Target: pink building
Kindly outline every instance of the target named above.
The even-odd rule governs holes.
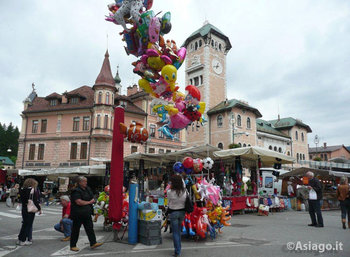
[[[74,90],[60,94],[55,92],[45,97],[39,97],[34,89],[24,102],[24,109],[22,113],[22,126],[19,141],[18,159],[16,165],[17,169],[33,169],[84,166],[98,164],[102,160],[109,160],[111,155],[113,128],[114,107],[121,104],[125,109],[125,124],[129,125],[133,121],[141,122],[148,129],[151,136],[148,142],[142,145],[124,142],[125,156],[133,152],[155,152],[160,153],[164,152],[175,151],[182,148],[182,143],[180,134],[175,140],[167,139],[157,131],[158,126],[157,117],[150,111],[150,97],[145,93],[138,90],[137,86],[129,87],[127,96],[120,95],[121,88],[119,74],[113,78],[109,60],[109,55],[107,50],[101,70],[97,77],[95,83],[92,87],[84,85]]]

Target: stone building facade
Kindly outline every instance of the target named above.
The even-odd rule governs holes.
[[[208,121],[202,126],[197,126],[194,123],[188,130],[186,137],[186,146],[192,146],[207,143],[223,149],[228,149],[231,144],[236,144],[242,146],[252,146],[256,145],[292,156],[297,160],[308,160],[308,154],[307,133],[311,133],[311,128],[299,120],[292,118],[279,118],[276,120],[267,121],[260,119],[262,115],[259,110],[249,105],[246,101],[234,99],[227,99],[227,73],[226,56],[231,47],[230,39],[222,33],[219,29],[209,23],[205,23],[202,27],[190,35],[186,40],[184,44],[188,51],[186,61],[185,80],[187,84],[191,84],[197,86],[202,95],[202,100],[207,103],[205,116]]]
[[[113,79],[109,59],[109,55],[107,50],[101,69],[93,86],[83,86],[69,92],[64,92],[63,94],[53,93],[45,97],[39,97],[34,89],[24,102],[24,109],[22,113],[22,125],[20,134],[18,155],[16,167],[20,169],[62,168],[92,165],[110,160],[111,152],[114,121],[114,108],[119,105],[123,106],[125,110],[125,124],[128,125],[133,121],[141,122],[149,131],[155,127],[154,131],[146,145],[135,144],[125,141],[124,146],[124,154],[128,155],[132,152],[160,152],[175,151],[182,148],[183,140],[180,133],[175,140],[169,140],[157,132],[157,118],[150,110],[150,99],[148,95],[138,90],[137,86],[128,87],[128,92],[126,96],[120,95],[121,89],[119,73]]]

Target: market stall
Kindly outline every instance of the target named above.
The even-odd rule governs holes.
[[[325,210],[339,209],[339,201],[337,200],[336,193],[337,186],[339,185],[340,179],[341,177],[345,176],[350,178],[350,173],[329,170],[308,168],[302,167],[281,175],[283,181],[282,194],[288,194],[287,190],[288,182],[292,182],[295,189],[297,185],[304,185],[303,180],[305,176],[306,172],[311,171],[315,174],[315,177],[319,179],[323,187],[323,194],[322,209]],[[296,199],[296,204],[292,204],[295,209],[299,209],[300,201],[306,203],[307,195],[304,197],[300,193],[299,199]]]
[[[287,205],[281,196],[277,197],[273,195],[264,197],[262,197],[263,193],[262,187],[263,183],[262,178],[262,174],[258,171],[262,167],[268,167],[276,164],[279,165],[293,163],[294,159],[289,156],[256,146],[247,147],[217,151],[213,153],[214,157],[221,161],[221,170],[225,172],[224,181],[223,185],[225,194],[223,201],[225,206],[230,206],[230,212],[250,210],[256,210],[261,205],[269,206],[268,209],[277,208],[282,208]],[[249,178],[244,181],[243,173],[243,169],[245,169],[251,174],[248,174]]]

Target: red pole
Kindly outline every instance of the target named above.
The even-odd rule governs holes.
[[[122,204],[123,198],[122,194],[123,182],[123,148],[124,138],[122,134],[120,133],[119,124],[124,122],[124,108],[119,106],[115,108],[114,115],[114,123],[112,145],[111,163],[110,178],[110,185],[109,208],[109,217],[112,222],[116,223],[120,221],[122,217]]]

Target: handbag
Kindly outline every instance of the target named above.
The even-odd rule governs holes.
[[[185,212],[188,213],[192,213],[194,209],[193,203],[192,200],[189,195],[188,191],[186,190],[187,193],[186,194],[185,208]]]
[[[34,213],[38,212],[38,208],[35,205],[33,201],[34,195],[34,188],[32,188],[28,201],[27,208],[28,213]]]

